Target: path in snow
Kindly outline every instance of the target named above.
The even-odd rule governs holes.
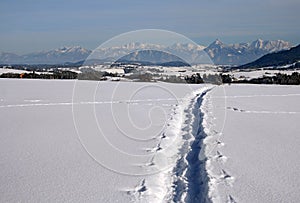
[[[175,182],[174,183],[174,192],[173,202],[204,202],[207,197],[207,175],[205,172],[205,160],[200,160],[199,156],[202,146],[202,141],[205,135],[201,126],[203,116],[200,110],[201,105],[203,97],[206,93],[206,91],[197,95],[190,103],[186,109],[184,110],[185,114],[184,122],[182,128],[183,145],[180,149],[180,153],[181,157],[177,162],[175,168],[173,169]]]
[[[174,108],[166,128],[157,139],[157,143],[154,148],[145,149],[153,153],[152,158],[143,167],[156,167],[161,156],[168,157],[170,160],[170,168],[161,171],[160,173],[153,176],[142,177],[134,189],[128,191],[128,194],[134,197],[134,202],[154,202],[153,196],[157,193],[161,193],[161,197],[160,201],[165,202],[211,202],[208,198],[208,178],[205,167],[206,161],[202,147],[203,140],[206,136],[202,128],[203,114],[200,108],[204,96],[211,88],[200,88],[187,97]]]

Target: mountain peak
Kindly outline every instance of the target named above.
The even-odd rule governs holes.
[[[224,47],[225,45],[221,40],[217,39],[209,45],[206,49],[206,50],[215,49],[219,49]]]
[[[224,44],[220,39],[216,39],[212,44],[219,45],[223,45]]]
[[[262,49],[263,47],[264,41],[262,39],[258,39],[254,41],[253,41],[250,46],[256,49]]]
[[[62,50],[76,49],[84,49],[80,46],[63,46],[57,49]]]

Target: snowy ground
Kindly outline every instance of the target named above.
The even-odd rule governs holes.
[[[266,70],[261,70],[245,71],[241,70],[237,71],[232,71],[225,74],[227,74],[231,75],[235,78],[239,80],[240,79],[248,79],[246,80],[257,78],[261,78],[264,76],[274,76],[279,73],[284,74],[290,75],[295,72],[300,72],[300,70],[274,70],[264,69]]]
[[[0,140],[0,202],[64,202],[69,201],[78,202],[204,202],[212,200],[216,202],[294,202],[300,198],[297,190],[300,175],[297,148],[300,143],[299,130],[295,125],[300,118],[299,100],[300,96],[300,88],[293,86],[238,85],[222,86],[153,83],[70,81],[52,80],[30,80],[0,79]]]
[[[224,87],[219,87],[208,93],[201,110],[205,113],[204,123],[205,131],[208,136],[204,139],[206,157],[209,157],[206,165],[210,179],[210,197],[216,202],[297,202],[300,198],[299,190],[300,180],[300,162],[299,158],[300,132],[298,125],[300,118],[300,86],[295,86],[240,85],[225,86],[226,94],[226,100],[224,104]],[[226,111],[224,115],[224,108]]]
[[[27,73],[32,73],[32,71],[21,70],[9,68],[0,68],[0,75],[7,73],[14,73],[18,74]],[[48,72],[35,72],[35,74],[52,74],[54,73]],[[75,72],[77,71],[73,70],[75,71],[69,69],[68,70]]]
[[[186,141],[180,135],[183,119],[192,119],[188,108],[184,114],[185,107],[192,106],[197,92],[200,93],[207,89],[208,85],[196,85],[192,86],[176,84],[154,83],[126,83],[48,80],[29,80],[1,79],[0,100],[1,121],[0,136],[1,141],[0,154],[0,202],[16,202],[20,201],[37,202],[61,202],[70,201],[81,202],[85,201],[94,202],[160,202],[174,199],[173,195],[176,173],[180,164],[175,163],[179,157],[184,156],[189,143],[183,149],[181,144]],[[186,132],[192,131],[190,123],[185,123]],[[192,141],[192,136],[185,139]],[[187,188],[187,182],[182,187]],[[177,176],[184,177],[184,173]],[[181,147],[183,151],[177,151]]]
[[[6,73],[19,73],[17,74],[26,73],[30,73],[30,71],[23,70],[19,70],[10,68],[0,68],[0,75]]]

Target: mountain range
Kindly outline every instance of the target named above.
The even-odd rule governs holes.
[[[250,63],[241,66],[238,68],[255,68],[268,67],[283,66],[292,64],[297,63],[299,64],[300,62],[300,45],[297,46],[292,48],[288,50],[285,50],[274,53],[270,53],[266,55],[265,55],[258,59]]]
[[[205,50],[211,58],[215,64],[222,65],[240,65],[244,64],[249,63],[261,57],[266,54],[279,51],[284,50],[291,48],[291,44],[288,42],[282,40],[266,41],[259,39],[249,43],[229,44],[225,44],[219,40],[215,41],[207,47],[206,46]]]
[[[186,62],[181,58],[175,55],[166,52],[154,50],[144,50],[140,51],[136,51],[126,55],[122,57],[115,62],[115,65],[122,64],[128,64],[137,63],[143,65],[147,65],[168,66],[173,66],[177,67],[182,66],[190,66],[190,64]]]
[[[79,61],[84,60],[90,55],[91,51],[87,49],[85,49],[79,46],[75,46],[73,47],[61,47],[61,48],[48,51],[35,52],[33,53],[22,55],[18,55],[11,53],[6,53],[4,52],[0,53],[0,64],[63,64],[69,62],[75,62]]]
[[[162,64],[160,63],[179,61],[178,58],[181,58],[181,61],[191,64],[199,63],[199,61],[205,59],[205,57],[200,57],[206,54],[206,59],[209,59],[208,55],[204,52],[205,47],[200,45],[188,43],[176,43],[168,46],[159,44],[148,44],[136,42],[130,43],[122,46],[102,47],[95,49],[84,64],[91,65],[95,63],[111,62],[119,61],[122,58],[128,62],[143,62],[144,65],[146,61],[147,62],[153,64]],[[206,63],[210,63],[212,61],[207,60]]]
[[[291,43],[282,40],[266,41],[259,39],[249,43],[230,44],[226,44],[218,40],[215,41],[208,46],[207,47],[194,44],[185,44],[177,43],[169,46],[153,44],[132,43],[121,46],[100,48],[93,52],[92,51],[79,46],[69,47],[63,47],[54,50],[37,52],[23,55],[19,55],[11,53],[0,53],[0,64],[57,64],[74,63],[86,60],[87,57],[92,53],[99,53],[100,59],[102,61],[115,61],[126,55],[137,51],[138,50],[159,50],[163,52],[171,53],[176,56],[179,56],[187,62],[193,63],[193,62],[197,63],[197,58],[202,58],[204,51],[216,65],[234,65],[236,66],[249,63],[257,59],[266,54],[291,48]],[[151,53],[148,58],[143,52],[143,62],[151,59],[151,63],[171,62],[170,59],[163,59],[164,55],[155,54]],[[140,61],[141,54],[131,54],[129,58],[133,61]]]

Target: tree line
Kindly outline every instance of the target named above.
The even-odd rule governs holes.
[[[46,73],[40,73],[38,74],[34,71],[30,73],[4,73],[0,75],[0,78],[21,78],[38,79],[77,79],[77,73],[70,71],[57,71],[45,74]]]

